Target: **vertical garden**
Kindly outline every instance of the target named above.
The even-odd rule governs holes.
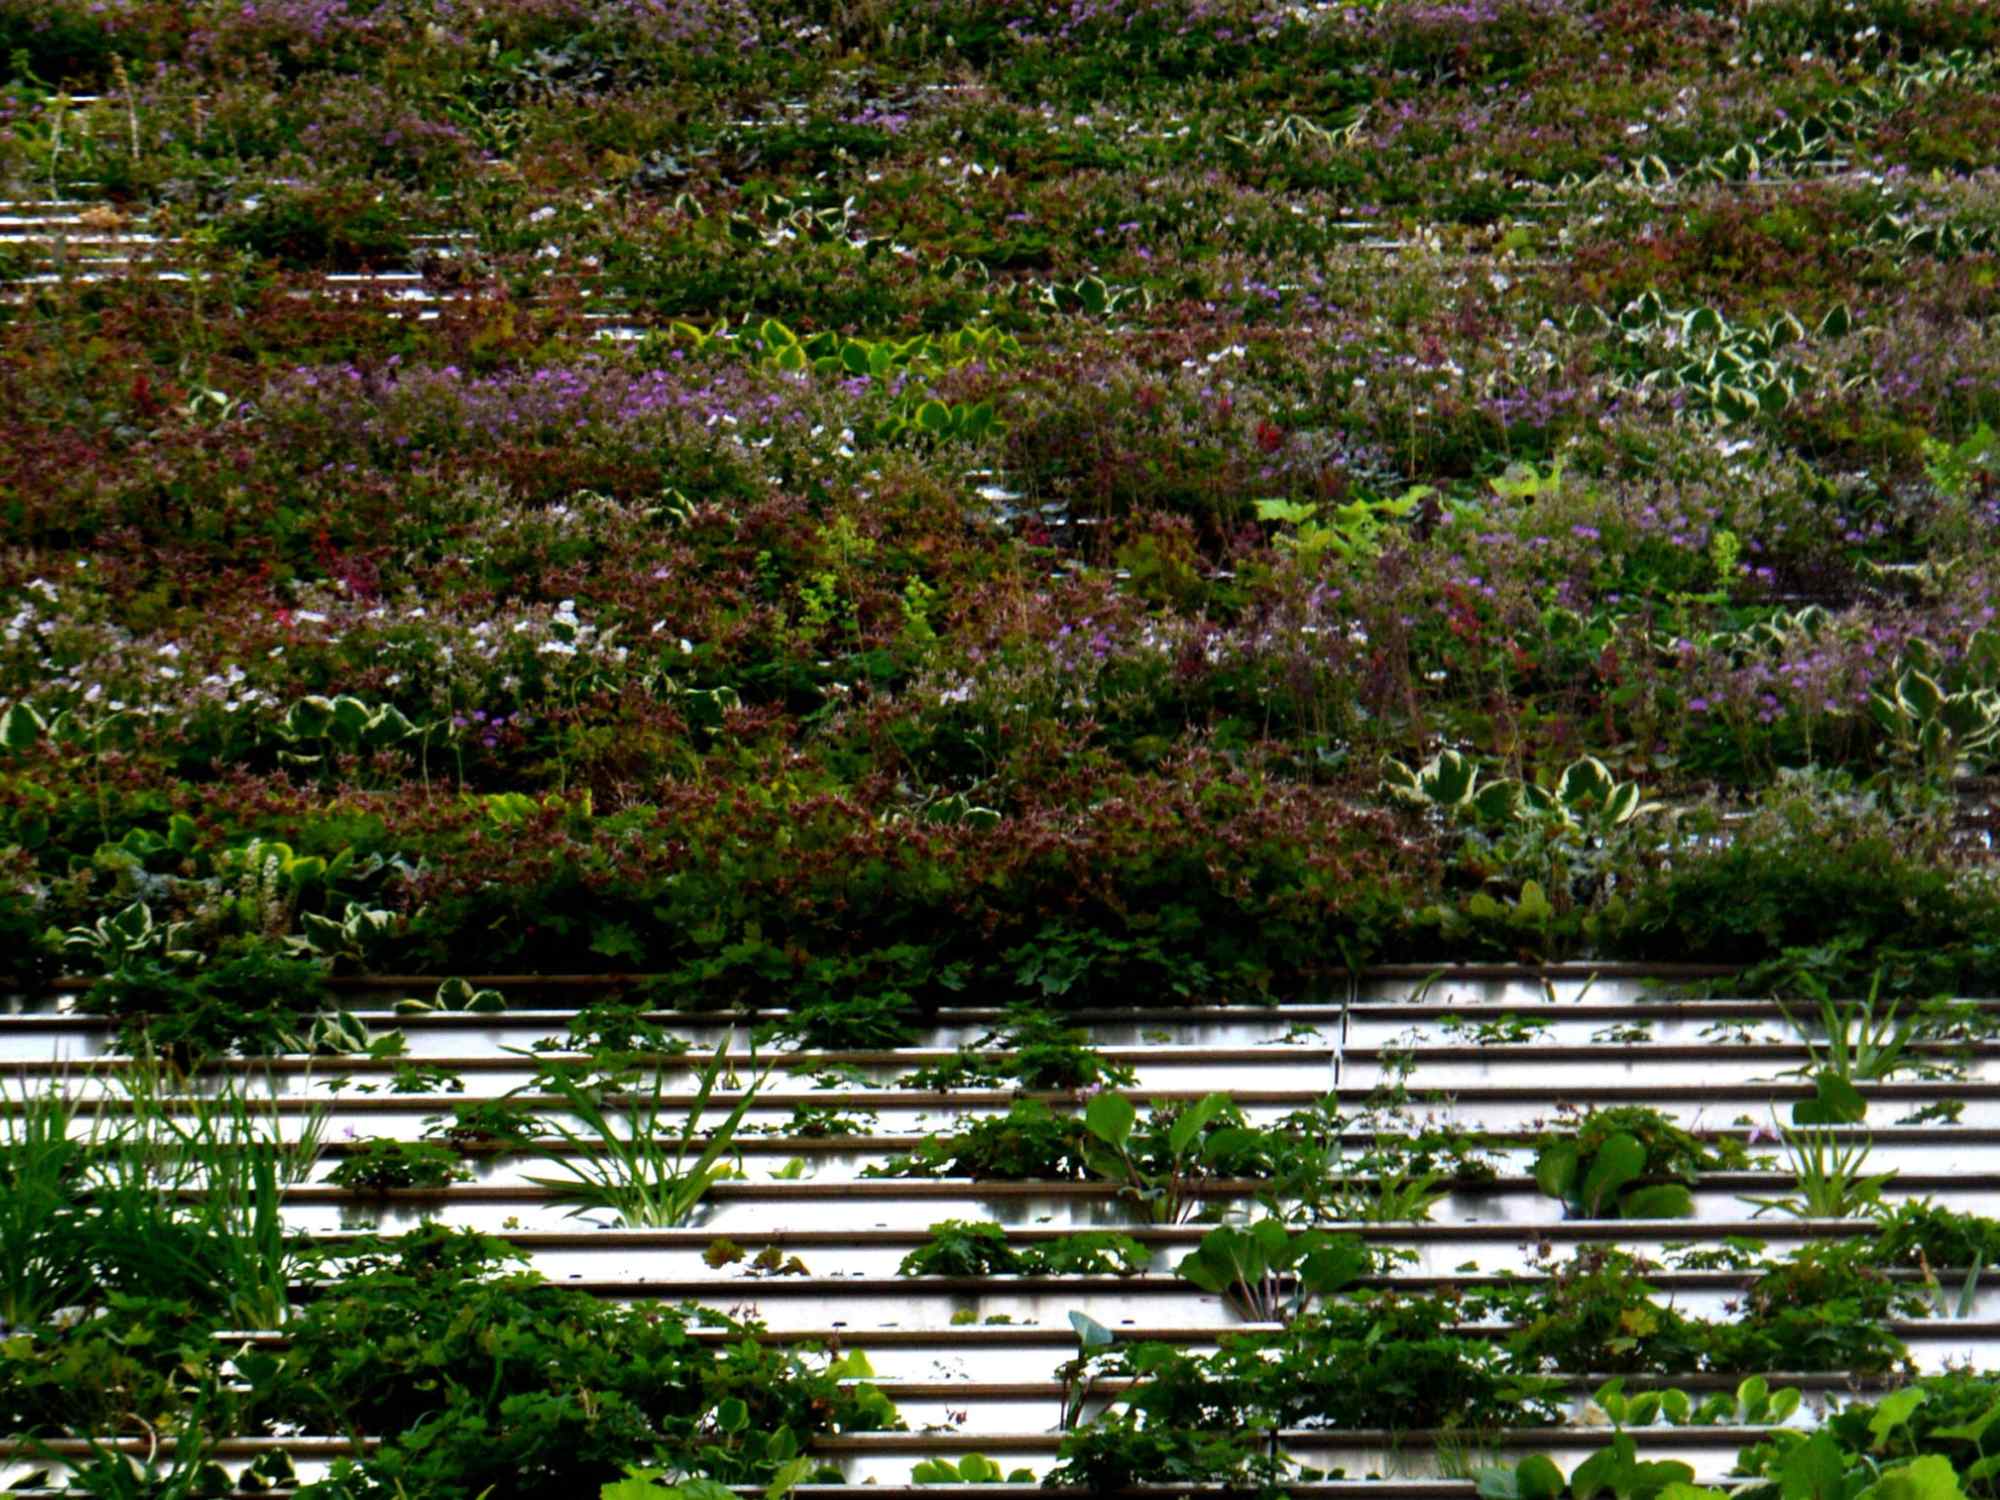
[[[80,1496],[671,1500],[944,1487],[1534,1500],[1996,1500],[2000,1467],[2000,884],[2000,11],[1984,0],[1076,0],[0,0],[0,1485]]]

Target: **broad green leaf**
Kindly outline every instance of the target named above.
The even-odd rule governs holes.
[[[1641,795],[1639,784],[1632,782],[1618,784],[1607,796],[1603,811],[1605,821],[1614,826],[1621,825],[1631,819],[1639,810]]]
[[[1533,1454],[1522,1460],[1515,1470],[1516,1484],[1519,1500],[1558,1500],[1568,1485],[1558,1466],[1547,1455]]]
[[[1212,1121],[1230,1109],[1231,1102],[1227,1094],[1213,1092],[1206,1095],[1177,1119],[1170,1131],[1170,1147],[1177,1154],[1185,1151],[1200,1138],[1201,1134]],[[1219,1131],[1215,1139],[1224,1139]]]
[[[1575,808],[1588,801],[1600,807],[1607,800],[1616,784],[1607,767],[1595,757],[1585,756],[1566,767],[1556,787],[1557,796],[1566,807]]]
[[[1822,1069],[1814,1077],[1815,1093],[1813,1098],[1795,1102],[1792,1111],[1793,1123],[1803,1125],[1834,1125],[1858,1123],[1866,1117],[1866,1100],[1850,1080],[1828,1069]]]
[[[35,709],[24,703],[14,703],[0,717],[0,748],[17,751],[30,747],[40,739],[47,725]]]
[[[599,1500],[679,1500],[680,1492],[639,1478],[628,1478],[603,1485],[600,1490]]]
[[[1521,803],[1521,789],[1518,783],[1510,779],[1491,781],[1479,788],[1471,800],[1471,805],[1476,814],[1485,822],[1501,822],[1511,818],[1519,811]]]
[[[1708,394],[1713,408],[1728,421],[1735,422],[1746,420],[1759,412],[1761,408],[1755,396],[1739,387],[1716,381],[1709,388]]]
[[[1370,1251],[1357,1235],[1341,1234],[1330,1237],[1329,1243],[1308,1252],[1300,1263],[1299,1274],[1301,1282],[1316,1295],[1329,1297],[1369,1273],[1372,1263]]]
[[[1641,1174],[1645,1166],[1644,1147],[1630,1134],[1621,1131],[1608,1137],[1599,1148],[1582,1182],[1579,1195],[1586,1212],[1590,1217],[1602,1217],[1601,1211],[1609,1197]]]
[[[1684,1219],[1693,1217],[1695,1207],[1691,1191],[1681,1183],[1667,1183],[1638,1188],[1624,1194],[1619,1203],[1619,1217],[1633,1220]]]
[[[1521,922],[1540,923],[1550,920],[1554,915],[1554,908],[1548,900],[1540,881],[1528,880],[1523,882],[1520,894],[1515,904],[1515,915]]]
[[[1884,1472],[1874,1485],[1861,1492],[1860,1500],[1964,1500],[1964,1493],[1950,1461],[1941,1455],[1931,1454],[1917,1458],[1902,1466]]]
[[[1536,1160],[1534,1176],[1538,1186],[1545,1195],[1559,1199],[1568,1199],[1574,1192],[1579,1171],[1579,1153],[1574,1141],[1566,1140],[1550,1143],[1542,1148]]]
[[[1611,1444],[1593,1454],[1576,1468],[1570,1476],[1571,1500],[1589,1500],[1602,1491],[1609,1490],[1615,1495],[1621,1495],[1627,1491],[1631,1474],[1636,1462],[1634,1445],[1630,1436],[1621,1432],[1615,1435]]]
[[[1873,1451],[1883,1451],[1891,1434],[1907,1422],[1916,1409],[1927,1399],[1928,1393],[1922,1386],[1911,1386],[1887,1396],[1874,1407],[1869,1422]]]
[[[1821,1429],[1804,1442],[1796,1444],[1782,1457],[1778,1471],[1782,1500],[1844,1500],[1845,1461],[1838,1445],[1828,1431]]]
[[[1423,773],[1424,790],[1431,800],[1441,806],[1458,807],[1471,799],[1477,780],[1477,768],[1471,760],[1455,751],[1445,751],[1433,760]]]
[[[1916,669],[1903,672],[1897,683],[1897,691],[1902,701],[1920,718],[1928,718],[1936,714],[1944,702],[1945,695],[1941,687],[1932,677]]]
[[[1136,1110],[1130,1100],[1117,1093],[1103,1093],[1094,1097],[1086,1108],[1085,1125],[1092,1135],[1109,1145],[1122,1148],[1129,1139],[1136,1119]]]

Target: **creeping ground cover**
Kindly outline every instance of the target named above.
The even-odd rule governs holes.
[[[839,1483],[1292,1488],[1422,1473],[1496,1500],[1981,1500],[2000,1473],[1984,1274],[1997,1253],[2000,901],[2000,10],[1984,0],[1089,0],[1047,7],[990,0],[0,0],[0,1482],[95,1495],[714,1497]]]

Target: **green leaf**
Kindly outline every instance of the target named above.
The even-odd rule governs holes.
[[[1895,1429],[1905,1424],[1918,1407],[1927,1399],[1928,1393],[1922,1386],[1911,1386],[1886,1397],[1874,1407],[1869,1422],[1869,1431],[1872,1441],[1873,1451],[1882,1452]]]
[[[28,748],[39,740],[47,727],[41,716],[29,705],[17,702],[9,706],[0,717],[0,748],[16,751]]]
[[[916,419],[919,426],[933,435],[943,435],[949,432],[954,424],[951,409],[941,401],[930,399],[922,402],[917,408]]]
[[[1567,1481],[1558,1466],[1544,1454],[1533,1454],[1522,1460],[1515,1470],[1516,1487],[1520,1500],[1557,1500],[1567,1488]]]
[[[599,1500],[677,1500],[679,1491],[661,1486],[639,1478],[627,1478],[601,1486]]]
[[[1932,1454],[1919,1457],[1906,1464],[1883,1473],[1876,1483],[1862,1492],[1858,1500],[1964,1500],[1964,1493],[1950,1461],[1941,1455]]]
[[[1311,520],[1318,514],[1318,507],[1313,504],[1278,498],[1260,498],[1253,501],[1253,509],[1257,519],[1273,523],[1299,525]],[[1402,772],[1413,792],[1419,785],[1416,775],[1392,760],[1388,763]]]
[[[1567,1199],[1572,1196],[1576,1186],[1580,1165],[1578,1148],[1573,1140],[1564,1140],[1551,1143],[1543,1147],[1536,1160],[1534,1175],[1537,1185],[1545,1195],[1559,1199]]]
[[[1815,1075],[1815,1093],[1813,1098],[1795,1102],[1792,1111],[1792,1123],[1800,1125],[1834,1125],[1858,1123],[1865,1118],[1867,1107],[1865,1098],[1850,1080],[1829,1069],[1823,1069]]]
[[[1781,1459],[1778,1472],[1782,1500],[1844,1500],[1845,1461],[1838,1444],[1827,1430],[1821,1428],[1808,1440],[1794,1445]]]
[[[1489,782],[1478,789],[1470,804],[1481,820],[1488,822],[1503,822],[1515,816],[1520,809],[1522,796],[1520,784],[1508,778]]]
[[[1169,1148],[1176,1157],[1183,1155],[1215,1116],[1228,1106],[1227,1096],[1211,1092],[1175,1120],[1169,1131]]]
[[[739,1398],[731,1397],[719,1402],[715,1410],[715,1420],[717,1428],[724,1433],[733,1434],[741,1432],[747,1428],[749,1420],[748,1404]]]
[[[1609,1490],[1619,1495],[1624,1487],[1619,1483],[1628,1477],[1635,1465],[1635,1450],[1631,1437],[1621,1432],[1614,1436],[1612,1444],[1591,1455],[1572,1472],[1570,1483],[1572,1500],[1590,1500],[1601,1491]]]
[[[1609,1196],[1643,1173],[1645,1166],[1645,1149],[1632,1135],[1621,1131],[1609,1136],[1599,1148],[1582,1183],[1579,1195],[1587,1215],[1601,1218],[1604,1204]]]
[[[1518,921],[1529,923],[1543,923],[1554,917],[1554,908],[1548,900],[1540,881],[1528,880],[1523,882],[1520,894],[1515,904],[1514,914]]]
[[[1711,404],[1718,413],[1730,422],[1740,422],[1758,413],[1761,408],[1755,396],[1739,387],[1716,381],[1709,388],[1708,393]]]
[[[1094,1097],[1086,1108],[1085,1125],[1092,1135],[1111,1146],[1122,1148],[1129,1139],[1136,1120],[1136,1110],[1132,1103],[1122,1095],[1114,1093],[1103,1093]]]
[[[1920,718],[1929,718],[1936,714],[1945,700],[1945,695],[1940,685],[1929,675],[1913,668],[1902,673],[1897,683],[1897,692],[1902,701]]]
[[[997,425],[994,406],[990,399],[961,410],[958,424],[960,436],[970,440],[978,440],[994,430]]]
[[[1614,792],[1616,782],[1605,765],[1595,757],[1585,756],[1567,766],[1557,784],[1556,795],[1566,808],[1575,809],[1588,802],[1601,808]]]
[[[645,946],[628,924],[600,920],[594,924],[590,950],[609,959],[623,959],[636,964],[645,961]]]
[[[1327,1243],[1308,1252],[1300,1261],[1299,1278],[1303,1285],[1317,1296],[1331,1296],[1367,1274],[1372,1267],[1372,1257],[1366,1246],[1356,1234],[1341,1234],[1331,1237]]]
[[[1444,751],[1425,770],[1423,780],[1425,793],[1434,802],[1443,807],[1456,807],[1470,801],[1477,781],[1477,768],[1471,760],[1455,751]]]
[[[1637,1188],[1625,1194],[1620,1201],[1618,1217],[1635,1220],[1670,1219],[1685,1219],[1694,1217],[1695,1205],[1691,1191],[1683,1184],[1669,1183]]]
[[[2000,1417],[2000,1400],[1996,1400],[1982,1415],[1965,1423],[1947,1427],[1936,1427],[1931,1430],[1930,1437],[1936,1439],[1971,1442],[1976,1445],[1982,1444],[1986,1433]],[[239,1360],[239,1370],[243,1363]]]
[[[1621,825],[1631,819],[1639,810],[1641,795],[1639,785],[1635,781],[1618,784],[1607,796],[1603,810],[1605,821],[1614,826]]]

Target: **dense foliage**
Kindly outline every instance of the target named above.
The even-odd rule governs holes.
[[[2000,646],[1989,607],[2000,358],[1994,345],[1993,18],[1970,0],[1824,5],[1511,0],[1448,13],[1405,0],[1321,12],[1126,0],[1073,15],[924,0],[868,6],[33,4],[0,12],[0,175],[29,205],[72,191],[94,204],[77,234],[12,246],[0,274],[39,276],[1,315],[0,930],[12,979],[39,980],[61,957],[42,940],[143,903],[183,956],[78,951],[99,1007],[167,1026],[169,1046],[268,1046],[316,1008],[308,974],[242,1036],[209,1020],[292,944],[325,966],[649,971],[663,1000],[925,1007],[953,997],[1273,996],[1365,958],[1435,951],[1769,960],[1831,944],[1894,949],[1899,985],[1971,987],[2000,975],[1994,893],[1955,860],[1953,786],[2000,754]],[[320,277],[364,268],[416,271],[421,319]]]
[[[121,1125],[23,1090],[0,1155],[0,1430],[184,1437],[178,1495],[209,1487],[208,1439],[315,1429],[384,1441],[313,1488],[327,1500],[792,1486],[815,1475],[814,1438],[898,1423],[861,1364],[682,1308],[598,1302],[509,1264],[502,1243],[429,1229],[318,1260],[280,1212],[328,1147],[327,1185],[373,1204],[446,1200],[479,1161],[536,1154],[560,1203],[653,1228],[685,1226],[755,1129],[836,1146],[874,1120],[839,1092],[756,1127],[726,1047],[697,1071],[664,1011],[760,1010],[755,1041],[799,1047],[833,1086],[955,1004],[1009,1007],[979,1039],[901,1075],[902,1089],[1018,1094],[883,1153],[876,1175],[1071,1185],[1107,1227],[1037,1240],[948,1219],[900,1262],[909,1277],[1133,1277],[1163,1229],[1238,1213],[1179,1273],[1258,1324],[1208,1353],[1084,1338],[1068,1379],[1131,1378],[1129,1402],[1067,1433],[1056,1474],[1101,1492],[1135,1481],[1284,1482],[1286,1426],[1476,1432],[1543,1423],[1579,1378],[1906,1373],[1895,1319],[1971,1297],[2000,1240],[1992,1221],[1886,1197],[1855,1137],[1870,1084],[1960,1077],[2000,977],[2000,896],[1988,867],[2000,748],[2000,12],[1987,0],[1078,0],[0,0],[0,1000],[109,1016],[118,1048],[168,1070],[283,1053],[383,1065],[363,1087],[419,1095],[463,1086],[343,1009],[343,980],[427,975],[405,1009],[484,1015],[506,1002],[475,975],[586,975],[562,1062],[524,1061],[538,1100],[465,1099],[413,1139],[287,1140],[224,1090],[190,1116],[135,1095]],[[1606,1248],[1478,1295],[1385,1289],[1398,1257],[1353,1249],[1350,1227],[1416,1224],[1521,1149],[1548,1211],[1583,1221],[1692,1218],[1716,1174],[1779,1161],[1644,1107],[1565,1116],[1508,1146],[1434,1121],[1406,1092],[1254,1118],[1226,1094],[1150,1103],[1074,1022],[1081,1009],[1318,998],[1373,960],[1693,960],[1820,1011],[1766,1214],[1854,1225],[1792,1256],[1707,1251],[1741,1281],[1730,1317],[1694,1317],[1653,1289],[1654,1266]],[[1993,1489],[1984,1378],[1955,1374],[1745,1455],[1754,1500],[1957,1500]],[[1708,1500],[1626,1441],[1652,1417],[1612,1391],[1603,1461],[1482,1475],[1488,1500]],[[76,1482],[121,1495],[139,1480],[102,1453]],[[1762,1422],[1776,1398],[1746,1385],[1727,1415]],[[802,1274],[774,1245],[745,1269]]]

